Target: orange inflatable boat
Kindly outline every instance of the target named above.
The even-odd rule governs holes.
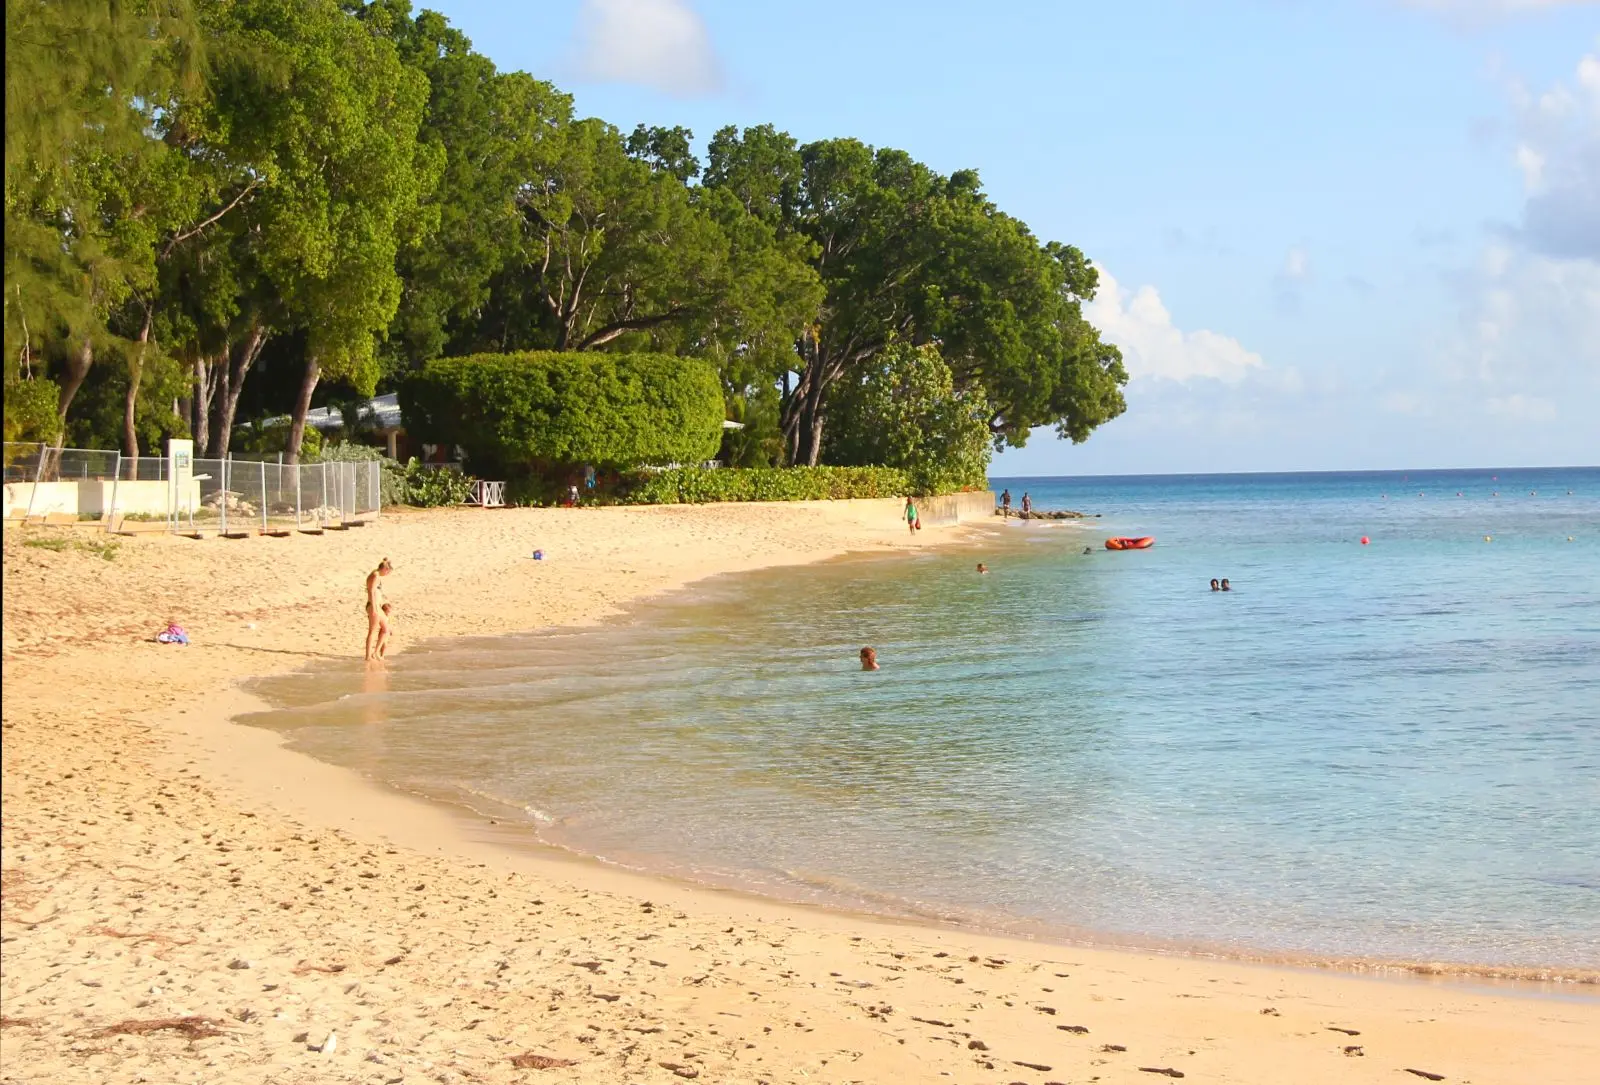
[[[1155,538],[1148,537],[1120,537],[1108,538],[1105,542],[1106,549],[1116,551],[1146,549],[1153,545]]]

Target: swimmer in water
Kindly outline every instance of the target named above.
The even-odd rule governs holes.
[[[880,669],[877,659],[875,648],[868,646],[861,649],[859,654],[861,663],[861,667],[863,671],[876,671]]]
[[[1211,591],[1215,592],[1220,590],[1220,584],[1218,579],[1212,578],[1210,582],[1210,587]]]
[[[980,574],[987,574],[988,570],[985,564],[980,562],[976,567],[976,571]]]
[[[1224,592],[1231,591],[1230,581],[1226,578],[1222,578],[1220,586],[1220,590]]]

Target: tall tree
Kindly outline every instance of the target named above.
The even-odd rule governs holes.
[[[720,190],[690,189],[671,168],[634,158],[616,129],[598,120],[579,120],[563,126],[548,173],[528,180],[521,189],[522,238],[519,256],[496,280],[494,305],[485,329],[491,350],[539,346],[562,350],[588,350],[631,344],[684,353],[749,352],[776,337],[788,341],[815,310],[821,294],[814,274],[806,265],[803,239],[786,240]]]
[[[211,0],[205,26],[219,44],[206,98],[183,120],[196,135],[193,153],[208,149],[242,167],[256,190],[231,230],[218,235],[217,245],[228,245],[228,274],[239,290],[232,303],[199,307],[227,317],[225,379],[236,386],[269,335],[292,330],[305,335],[305,365],[292,410],[288,460],[296,461],[312,394],[323,377],[339,378],[370,394],[378,375],[375,345],[396,312],[401,294],[395,259],[421,201],[436,182],[443,155],[417,140],[429,89],[425,76],[401,62],[395,45],[328,0]],[[225,433],[232,417],[218,419]]]
[[[520,228],[519,200],[530,185],[539,185],[550,172],[561,128],[571,120],[571,97],[523,73],[499,73],[489,59],[473,51],[470,41],[436,12],[423,11],[413,17],[408,0],[375,0],[365,6],[355,5],[365,23],[393,41],[403,62],[424,74],[429,82],[428,104],[418,139],[443,157],[443,171],[435,190],[423,198],[416,218],[428,228],[411,231],[399,250],[397,269],[403,284],[401,300],[384,350],[386,371],[411,369],[451,348],[470,349],[485,345],[476,327],[494,277],[516,258]]]
[[[1031,428],[1049,423],[1076,440],[1123,409],[1120,386],[1127,380],[1115,348],[1106,346],[1082,319],[1080,303],[1094,293],[1092,269],[1075,249],[1039,244],[1023,224],[1001,213],[986,199],[973,170],[942,176],[898,150],[873,148],[852,139],[825,140],[799,147],[786,135],[764,126],[743,132],[724,128],[710,143],[705,184],[729,192],[754,214],[776,223],[780,235],[799,234],[812,242],[812,261],[827,293],[820,317],[797,337],[792,379],[784,377],[782,423],[789,461],[815,464],[822,454],[831,387],[862,372],[891,342],[938,343],[953,375],[953,392],[977,394],[993,405],[988,427],[997,445],[1024,443]]]
[[[154,284],[154,248],[173,208],[139,186],[161,175],[165,146],[151,135],[174,94],[191,80],[198,49],[187,4],[180,0],[7,0],[5,247],[5,355],[8,386],[30,371],[37,346],[48,346],[61,367],[57,433],[98,352],[122,339],[110,324],[125,301]]]

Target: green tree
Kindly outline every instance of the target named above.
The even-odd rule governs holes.
[[[473,51],[469,40],[436,12],[424,11],[413,17],[407,0],[378,0],[358,9],[364,22],[393,41],[403,62],[427,76],[430,94],[418,140],[441,155],[444,169],[435,189],[422,200],[417,217],[428,228],[411,232],[399,250],[397,270],[404,287],[385,352],[385,369],[398,374],[454,347],[470,349],[498,341],[479,332],[479,314],[489,302],[491,282],[517,258],[521,218],[518,201],[530,185],[541,185],[550,172],[561,129],[571,118],[571,97],[523,73],[499,73],[490,59]]]
[[[184,191],[168,183],[174,171],[164,143],[152,135],[176,93],[190,84],[199,49],[187,4],[179,0],[51,0],[7,0],[5,244],[5,371],[8,411],[12,385],[29,378],[40,350],[60,368],[56,437],[99,352],[126,341],[126,327],[115,326],[124,305],[153,287],[156,245],[183,213],[169,198]]]
[[[878,353],[871,362],[852,371],[830,389],[830,420],[824,452],[828,462],[845,465],[880,465],[905,470],[918,493],[931,494],[983,485],[990,456],[989,405],[976,390],[957,391],[949,368],[936,346],[897,343]]]
[[[1074,248],[1039,244],[1023,224],[998,211],[983,194],[975,171],[940,175],[898,150],[872,148],[852,139],[823,140],[799,148],[788,135],[764,128],[720,131],[710,144],[705,184],[729,192],[754,215],[774,224],[779,237],[799,235],[811,242],[811,260],[827,293],[819,316],[797,339],[791,374],[784,372],[782,424],[789,462],[815,464],[822,454],[832,386],[854,379],[892,342],[937,343],[952,372],[954,392],[976,396],[992,404],[987,426],[997,445],[1024,443],[1031,428],[1049,423],[1076,440],[1123,409],[1120,387],[1127,380],[1115,348],[1103,345],[1081,316],[1081,302],[1094,294],[1093,270]]]
[[[647,126],[640,123],[626,140],[626,149],[629,155],[647,163],[653,169],[674,176],[685,185],[700,174],[700,163],[692,151],[693,131],[681,126],[668,128]]]

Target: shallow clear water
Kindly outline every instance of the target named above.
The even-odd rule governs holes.
[[[405,787],[524,818],[544,839],[616,861],[796,897],[1020,928],[1289,953],[1571,967],[1600,967],[1600,469],[1509,471],[995,481],[1040,505],[1102,512],[1089,523],[1000,524],[974,548],[729,576],[636,608],[628,620],[589,631],[464,641],[403,654],[380,680],[346,668],[267,685],[290,708],[252,721],[290,730],[295,746]],[[1150,551],[1109,554],[1100,545],[1106,534],[1155,534]],[[863,675],[854,658],[863,643],[877,646],[884,669]],[[1207,581],[1224,575],[1236,590],[1212,594]]]

